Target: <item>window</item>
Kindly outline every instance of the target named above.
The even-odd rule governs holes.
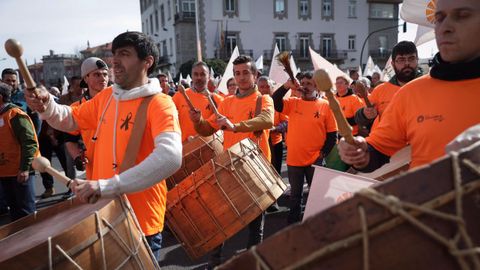
[[[286,34],[276,34],[275,37],[275,42],[278,47],[279,51],[286,51],[287,49],[287,39]]]
[[[153,17],[151,13],[150,15],[150,31],[148,32],[153,33],[154,32],[153,23]]]
[[[195,0],[183,0],[182,5],[182,11],[186,17],[194,17],[195,15]]]
[[[390,19],[394,19],[394,4],[383,4],[377,3],[373,4],[374,3],[370,4],[370,18]]]
[[[351,50],[355,50],[355,44],[356,36],[354,35],[349,35],[348,38],[348,49]]]
[[[358,17],[356,15],[356,7],[357,1],[355,0],[349,0],[348,9],[348,17],[350,18],[354,18]]]
[[[302,16],[308,16],[309,14],[309,0],[299,0],[299,15]]]
[[[167,2],[167,8],[168,20],[172,19],[171,18],[171,1],[169,0]]]
[[[227,55],[231,55],[233,51],[237,45],[237,35],[235,34],[227,34],[226,39],[226,43]]]
[[[146,26],[145,24],[146,28],[146,34],[147,34],[151,33],[149,31],[149,21],[147,17],[146,22]]]
[[[326,57],[330,57],[330,56],[332,52],[332,37],[323,37],[322,40],[322,56]]]
[[[235,0],[224,0],[225,4],[224,9],[225,7],[225,12],[230,13],[234,13],[235,11]]]
[[[378,37],[378,51],[379,55],[383,57],[386,56],[387,52],[387,47],[388,43],[387,36],[383,36],[383,35]]]
[[[171,37],[169,40],[169,48],[170,56],[174,55],[173,54],[173,41]]]
[[[166,40],[163,40],[162,43],[162,56],[164,56],[164,57],[168,55],[167,46]]]
[[[160,7],[161,25],[163,29],[164,27],[165,29],[165,17],[164,13],[165,13],[164,9],[164,5],[162,4]]]
[[[323,0],[322,7],[322,15],[325,17],[332,17],[332,0]]]
[[[309,43],[310,37],[306,35],[301,35],[299,39],[299,54],[300,58],[308,58],[309,54]]]
[[[286,13],[285,12],[285,0],[275,0],[275,13],[280,14]]]
[[[159,22],[158,15],[158,11],[156,8],[154,13],[155,15],[155,29],[158,33],[159,27]]]

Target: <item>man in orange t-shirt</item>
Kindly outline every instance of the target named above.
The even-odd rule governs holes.
[[[115,85],[103,90],[90,100],[77,106],[73,107],[56,104],[51,96],[44,89],[38,89],[38,97],[31,93],[26,94],[29,106],[40,113],[42,117],[53,127],[65,131],[95,129],[94,139],[95,143],[92,174],[92,180],[75,179],[72,190],[81,201],[86,202],[91,196],[114,197],[126,193],[144,234],[157,260],[159,259],[165,213],[167,188],[164,179],[179,170],[182,160],[182,146],[177,111],[170,97],[161,93],[160,84],[156,78],[147,78],[155,70],[159,53],[155,42],[145,34],[138,32],[125,32],[116,37],[112,42],[113,64],[115,79]],[[123,161],[133,154],[125,152],[133,131],[136,127],[136,118],[140,104],[147,97],[152,97],[147,107],[145,128],[134,166],[120,173]]]
[[[287,157],[288,178],[290,183],[291,190],[289,206],[290,210],[286,223],[290,224],[301,221],[301,205],[303,194],[303,185],[305,180],[310,187],[313,176],[314,170],[313,164],[323,165],[323,158],[327,156],[336,143],[337,139],[337,126],[334,118],[327,101],[319,97],[313,77],[312,72],[303,72],[298,77],[301,85],[296,82],[288,81],[273,94],[275,110],[284,114],[289,117],[288,130],[286,141],[288,146]],[[291,97],[283,100],[283,98],[289,89],[295,89],[302,93],[302,98]]]
[[[389,81],[378,85],[372,93],[368,97],[373,106],[372,108],[367,107],[361,108],[355,112],[355,119],[357,123],[363,126],[370,127],[371,130],[375,128],[381,119],[383,113],[394,96],[400,88],[402,86],[416,78],[422,75],[418,70],[418,55],[416,46],[413,42],[407,41],[401,41],[392,48],[392,64],[395,74]]]
[[[214,113],[209,103],[207,96],[209,93],[207,88],[207,84],[209,76],[209,68],[205,62],[196,62],[192,67],[192,87],[185,90],[185,92],[196,109],[200,111],[203,118],[207,119]],[[178,92],[173,96],[173,100],[179,113],[179,117],[182,134],[182,142],[186,142],[189,138],[193,138],[197,133],[194,128],[192,121],[190,119],[190,108],[182,94]],[[217,106],[223,101],[223,98],[219,95],[215,93],[210,93]]]
[[[336,84],[335,82],[337,92],[336,96],[342,110],[344,116],[352,127],[353,128],[352,133],[353,135],[357,135],[359,129],[354,117],[356,111],[364,106],[362,100],[358,96],[354,94],[352,89],[348,88],[348,81],[344,76],[340,76],[336,78]]]
[[[273,125],[273,102],[270,96],[261,94],[257,89],[256,83],[256,76],[257,72],[255,62],[248,56],[241,55],[233,61],[233,66],[235,79],[238,85],[237,95],[227,96],[218,108],[220,116],[212,115],[207,119],[203,119],[199,111],[190,111],[191,118],[194,123],[195,130],[202,136],[207,136],[212,134],[220,128],[224,128],[224,141],[223,145],[225,150],[244,139],[249,138],[256,142],[263,153],[270,162],[270,150],[268,144],[268,138],[269,130]],[[263,213],[249,224],[249,237],[247,245],[248,248],[259,243],[263,240],[263,233],[264,215]],[[221,257],[222,245],[212,255],[210,259],[210,266],[215,266],[221,262]],[[257,99],[261,97],[261,114],[255,115]],[[255,131],[262,131],[259,136],[254,134]]]
[[[363,171],[371,171],[388,162],[390,156],[408,143],[412,146],[411,163],[411,168],[427,164],[439,158],[445,154],[445,146],[464,130],[480,122],[480,111],[478,107],[478,98],[480,94],[480,39],[471,39],[480,36],[480,2],[473,0],[460,0],[456,1],[438,0],[435,15],[435,34],[438,47],[440,52],[434,57],[433,64],[429,74],[413,81],[402,87],[393,98],[383,115],[378,127],[366,138],[355,137],[356,145],[350,145],[343,140],[339,143],[339,154],[344,161]],[[459,10],[465,12],[465,16],[458,16]]]

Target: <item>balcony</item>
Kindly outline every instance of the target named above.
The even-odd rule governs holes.
[[[163,56],[161,56],[159,57],[158,66],[161,66],[170,65],[169,60],[169,56],[165,55]]]
[[[179,12],[174,15],[174,17],[175,23],[180,22],[195,22],[195,12]]]
[[[215,53],[215,58],[221,59],[227,61],[227,63],[231,56],[232,55],[230,54],[233,53],[225,48],[223,49],[217,49],[213,52]],[[239,49],[239,54],[242,55],[247,55],[253,58],[253,50],[249,50]]]

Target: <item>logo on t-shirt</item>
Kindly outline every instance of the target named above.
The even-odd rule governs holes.
[[[248,119],[252,119],[254,116],[253,112],[251,109],[248,114]]]
[[[211,109],[210,108],[210,104],[207,104],[205,108],[205,109],[210,111]]]
[[[0,153],[0,165],[6,165],[8,163],[8,159],[5,158],[5,154],[4,153]]]
[[[423,123],[425,121],[432,120],[438,122],[442,122],[444,119],[443,115],[419,115],[417,118],[417,123]]]
[[[133,122],[131,121],[132,117],[132,113],[130,111],[125,118],[126,119],[121,119],[122,122],[123,120],[123,122],[120,127],[120,129],[124,129],[126,132],[129,128],[131,123],[133,126]]]
[[[314,114],[314,118],[320,118],[320,112],[318,111],[317,110]]]

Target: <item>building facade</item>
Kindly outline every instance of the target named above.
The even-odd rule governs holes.
[[[379,31],[368,38],[363,54],[363,65],[370,54],[379,66],[383,65],[388,58],[390,49],[397,43],[398,29],[398,5],[402,0],[232,0],[140,0],[142,23],[142,31],[154,38],[159,46],[161,54],[160,63],[161,71],[169,71],[174,75],[182,63],[196,58],[196,30],[195,25],[196,5],[198,1],[199,23],[199,31],[203,58],[219,58],[228,60],[234,48],[238,46],[240,53],[247,54],[256,59],[262,55],[266,66],[270,64],[275,44],[282,50],[290,50],[298,66],[303,70],[312,68],[309,53],[309,46],[332,63],[336,63],[342,69],[357,69],[360,63],[360,53],[364,42],[371,32]]]

